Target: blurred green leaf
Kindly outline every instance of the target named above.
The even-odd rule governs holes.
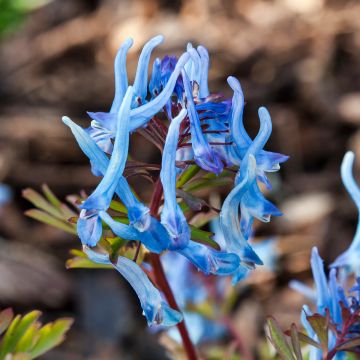
[[[0,360],[6,359],[5,358],[5,357],[12,349],[13,343],[13,339],[15,335],[17,327],[21,319],[21,315],[17,315],[13,320],[7,329],[7,330],[0,344]]]
[[[319,340],[322,349],[324,353],[327,353],[328,349],[328,339],[329,321],[328,316],[323,316],[319,314],[314,314],[310,316],[309,315],[305,317],[316,334]]]
[[[195,191],[205,189],[209,189],[228,185],[228,184],[232,183],[233,179],[224,177],[218,177],[220,178],[200,179],[191,183],[184,187],[185,192],[186,191]]]
[[[176,186],[177,189],[180,188],[188,182],[200,171],[200,167],[196,165],[190,165],[179,177],[177,181]]]
[[[12,309],[10,308],[8,308],[0,312],[0,335],[7,329],[13,319],[14,315]]]
[[[38,338],[38,336],[37,332],[41,325],[39,322],[34,322],[36,323],[31,324],[25,332],[21,339],[18,342],[15,349],[16,353],[26,353],[32,349],[36,342]]]
[[[64,217],[60,210],[58,209],[44,198],[44,197],[34,190],[30,188],[28,188],[23,190],[22,195],[23,197],[29,201],[37,208],[43,210],[48,213],[54,217],[58,219],[63,220]]]
[[[296,325],[293,323],[291,326],[290,331],[292,347],[293,347],[296,359],[298,360],[302,360],[303,358],[302,356],[300,343],[297,329]]]
[[[285,337],[277,322],[274,318],[270,317],[269,317],[267,321],[267,325],[269,333],[269,338],[271,342],[282,359],[287,360],[294,360],[294,357],[291,346],[290,346]]]
[[[36,209],[30,209],[25,212],[25,215],[39,221],[57,228],[72,234],[76,235],[77,233],[75,228],[76,227],[71,224],[56,218],[43,211]]]
[[[211,238],[214,236],[214,233],[207,231],[199,229],[191,225],[190,224],[191,234],[191,239],[196,242],[197,242],[210,246],[216,250],[220,250],[220,249],[219,245]]]
[[[85,257],[80,256],[76,256],[78,257],[71,258],[66,261],[66,268],[69,269],[81,268],[92,269],[110,269],[114,268],[110,265],[99,264],[92,261]]]
[[[112,200],[110,204],[110,208],[113,210],[120,212],[124,214],[126,214],[128,213],[127,209],[121,202],[114,200]]]
[[[47,324],[41,328],[38,332],[39,338],[35,345],[32,349],[30,353],[30,358],[33,359],[43,354],[48,351],[52,348],[58,345],[64,340],[65,334],[70,328],[74,320],[68,318],[64,318],[55,321],[55,322]]]
[[[45,196],[50,203],[55,207],[59,209],[61,205],[61,202],[56,196],[50,189],[47,184],[43,184],[42,186],[42,190]]]

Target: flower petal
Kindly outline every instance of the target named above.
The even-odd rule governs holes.
[[[106,210],[109,206],[112,198],[124,169],[128,153],[129,139],[129,133],[128,129],[130,116],[129,115],[133,91],[132,87],[128,87],[126,94],[120,108],[117,118],[117,125],[114,149],[110,160],[109,165],[103,178],[95,190],[81,206],[84,209],[92,210],[90,209]]]
[[[131,110],[130,115],[131,119],[130,124],[130,131],[132,132],[139,128],[143,126],[157,113],[162,110],[173,93],[175,85],[183,67],[189,59],[189,54],[184,53],[177,62],[174,70],[171,74],[168,81],[163,89],[158,96],[153,99],[147,103],[143,105]]]
[[[108,254],[100,254],[86,247],[82,250],[85,252],[91,261],[102,264],[113,265],[116,270],[128,281],[136,293],[140,301],[140,303],[149,326],[159,324],[166,326],[171,326],[176,324],[182,320],[182,315],[178,312],[170,308],[162,299],[159,291],[154,286],[139,266],[134,262],[124,257],[119,257],[115,265],[110,262]]]
[[[116,193],[124,204],[128,211],[128,215],[130,222],[137,230],[142,231],[146,230],[150,224],[150,219],[149,208],[140,202],[134,195],[126,179],[121,175],[116,188]],[[68,126],[69,126],[79,145],[82,150],[89,159],[92,165],[93,171],[100,175],[104,175],[109,165],[109,159],[97,145],[85,130],[73,122],[67,117],[63,117],[63,122]]]
[[[206,98],[210,94],[208,86],[208,81],[209,61],[209,55],[207,50],[203,45],[202,47],[201,45],[197,47],[197,50],[200,55],[201,61],[201,66],[199,94],[200,98]]]
[[[158,35],[149,40],[144,46],[140,55],[134,82],[133,86],[134,88],[134,95],[140,97],[142,104],[145,99],[147,94],[148,80],[148,68],[151,54],[154,48],[163,42],[164,38],[162,35]]]
[[[155,233],[156,237],[152,236],[152,232],[148,231],[140,232],[133,227],[114,220],[110,215],[103,211],[100,211],[99,214],[100,218],[107,224],[116,235],[126,240],[140,240],[151,252],[159,253],[166,249],[168,245],[168,239],[160,236]]]
[[[191,240],[188,245],[184,248],[176,251],[184,256],[196,266],[200,270],[207,275],[209,274],[222,275],[222,276],[227,275],[233,274],[239,267],[240,263],[239,257],[233,253],[229,253],[221,251],[217,251],[206,246],[195,242]]]
[[[116,56],[114,64],[115,80],[115,94],[113,102],[109,113],[117,113],[119,110],[124,97],[128,87],[128,82],[126,66],[126,57],[128,52],[130,48],[133,44],[133,39],[129,38],[121,45]]]
[[[162,160],[162,166],[160,174],[160,177],[164,192],[164,206],[161,213],[161,222],[167,230],[172,240],[172,244],[171,247],[175,249],[186,247],[190,239],[190,230],[185,217],[176,200],[176,167],[175,163],[179,134],[179,127],[186,115],[186,110],[183,109],[178,116],[171,121],[165,143]]]
[[[83,209],[81,210],[79,218],[77,222],[77,231],[80,239],[83,245],[86,245],[92,247],[96,245],[100,239],[102,234],[102,224],[101,219],[97,211],[91,211]]]
[[[210,146],[206,138],[202,132],[200,124],[200,120],[197,112],[195,108],[190,81],[185,71],[182,71],[182,75],[184,84],[185,93],[187,100],[187,104],[188,114],[190,122],[190,127],[192,148],[194,153],[195,162],[202,168],[207,171],[213,172],[217,174],[221,173],[223,169],[223,165],[219,156]]]

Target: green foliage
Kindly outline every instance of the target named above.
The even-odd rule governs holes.
[[[26,14],[32,10],[39,7],[44,5],[50,1],[48,0],[0,0],[0,37],[1,37],[17,29],[21,24],[25,18]]]
[[[26,215],[32,218],[72,234],[76,234],[76,227],[72,220],[77,217],[78,214],[72,210],[65,204],[60,201],[50,190],[47,185],[43,185],[42,189],[44,196],[32,189],[25,189],[22,194],[24,198],[33,204],[37,209],[31,209],[25,212]]]
[[[61,343],[64,339],[65,335],[72,325],[73,320],[68,318],[63,318],[47,324],[43,326],[39,320],[41,312],[37,311],[33,311],[23,316],[19,315],[14,316],[12,309],[8,308],[0,312],[0,335],[2,335],[0,342],[0,360],[10,359],[17,360],[29,360],[34,359],[42,355]]]
[[[342,306],[342,314],[344,322],[340,330],[336,326],[333,322],[327,309],[325,316],[316,313],[312,315],[307,315],[306,318],[317,337],[318,341],[314,340],[298,330],[295,324],[292,324],[290,330],[283,332],[274,318],[268,318],[267,325],[268,338],[276,350],[281,359],[287,360],[289,359],[302,360],[303,356],[301,346],[301,342],[322,350],[323,359],[328,360],[333,359],[337,352],[342,351],[353,351],[356,347],[360,346],[360,336],[357,336],[351,329],[354,324],[358,324],[360,317],[358,311],[352,312],[348,309]],[[329,350],[329,335],[331,332],[336,339],[335,346]],[[351,333],[351,338],[346,336]],[[290,341],[287,340],[290,336]]]

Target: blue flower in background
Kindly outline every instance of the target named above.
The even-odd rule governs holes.
[[[324,269],[323,261],[319,255],[317,248],[313,247],[311,257],[311,267],[315,286],[315,290],[297,281],[290,281],[290,287],[306,296],[310,301],[316,305],[316,312],[325,317],[327,311],[329,311],[330,317],[340,331],[344,320],[342,314],[341,304],[350,310],[354,311],[353,305],[359,310],[359,304],[357,299],[353,297],[347,298],[345,288],[346,284],[342,284],[337,278],[335,269],[330,269],[329,278],[326,277]],[[304,305],[303,313],[301,319],[304,327],[310,337],[317,341],[316,334],[305,317],[313,314],[309,306]],[[321,350],[312,346],[310,353],[310,360],[319,360],[323,359]],[[329,331],[329,341],[328,345],[330,351],[335,345],[336,339],[333,332]],[[338,360],[347,358],[344,352],[338,352],[334,358]]]
[[[344,268],[348,271],[352,272],[356,274],[356,276],[360,276],[360,190],[354,178],[353,173],[353,165],[355,157],[354,153],[349,151],[345,155],[341,167],[341,175],[343,183],[346,189],[351,197],[357,208],[358,212],[358,223],[355,235],[353,240],[350,246],[344,253],[339,256],[331,266],[336,268],[340,267]]]
[[[149,325],[155,324],[172,325],[181,320],[181,315],[163,302],[161,294],[136,262],[125,256],[119,256],[114,264],[99,239],[105,239],[109,232],[124,240],[125,244],[136,241],[143,246],[146,254],[150,252],[162,255],[162,259],[171,259],[175,264],[171,270],[165,265],[173,287],[182,284],[177,299],[182,308],[189,301],[197,301],[206,295],[206,289],[192,275],[191,266],[206,275],[232,276],[235,282],[245,277],[252,268],[263,263],[256,250],[260,252],[265,246],[268,255],[273,253],[272,242],[267,242],[261,245],[249,243],[254,219],[269,222],[271,215],[281,215],[280,211],[263,196],[257,181],[262,181],[269,185],[265,172],[278,170],[279,164],[288,158],[284,155],[268,152],[263,149],[272,131],[270,115],[265,108],[259,108],[260,130],[255,139],[251,139],[244,128],[242,116],[244,103],[240,85],[235,78],[229,78],[229,83],[234,92],[233,100],[211,92],[208,85],[209,53],[205,47],[188,44],[187,49],[180,57],[168,56],[153,61],[150,77],[148,73],[152,51],[163,41],[163,36],[156,36],[145,44],[140,55],[133,85],[129,86],[126,65],[127,54],[134,42],[128,38],[121,46],[115,58],[115,96],[109,112],[87,112],[92,120],[89,128],[83,129],[64,116],[62,121],[70,128],[80,147],[90,161],[92,173],[96,176],[103,176],[97,187],[80,206],[81,210],[77,224],[77,230],[87,256],[94,262],[112,266],[127,279],[137,294]],[[197,164],[203,171],[220,176],[225,167],[236,166],[238,170],[234,183],[234,187],[225,200],[220,213],[221,235],[220,251],[193,238],[187,210],[179,203],[177,191],[177,180],[188,168],[188,164]],[[130,134],[141,129],[140,134],[145,134],[156,142],[162,158],[152,202],[149,207],[135,195],[126,178]],[[196,340],[211,338],[210,329],[218,331],[206,320],[185,312],[184,316],[193,326]],[[118,197],[126,209],[128,221],[118,221],[110,206],[114,197]],[[155,198],[157,206],[153,207]]]
[[[4,184],[1,184],[0,182],[0,207],[4,205],[10,201],[12,197],[12,193],[10,187]]]

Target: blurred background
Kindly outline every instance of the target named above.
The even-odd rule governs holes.
[[[309,257],[311,247],[316,244],[328,264],[352,241],[357,219],[357,211],[342,186],[339,169],[345,150],[353,149],[360,164],[360,2],[348,0],[156,0],[0,0],[0,181],[11,188],[12,200],[3,204],[0,215],[0,307],[13,306],[18,313],[39,307],[44,313],[44,321],[61,316],[75,317],[75,324],[64,344],[43,359],[165,359],[162,349],[145,329],[145,321],[140,312],[137,299],[118,274],[109,271],[65,270],[70,248],[80,248],[77,238],[27,218],[22,213],[32,206],[20,196],[24,188],[31,187],[38,190],[44,182],[62,199],[67,195],[91,190],[99,182],[90,172],[88,163],[69,131],[60,121],[63,114],[85,126],[89,122],[85,111],[108,111],[113,97],[113,60],[120,44],[128,36],[134,37],[135,43],[128,56],[128,72],[133,79],[141,46],[152,36],[163,33],[165,41],[155,53],[160,58],[168,53],[181,54],[189,41],[206,46],[211,54],[210,90],[232,96],[226,81],[228,75],[236,76],[241,82],[246,98],[245,125],[253,135],[258,127],[257,108],[263,105],[269,108],[273,121],[273,134],[267,149],[290,155],[290,159],[273,179],[274,187],[271,197],[284,213],[283,217],[258,227],[257,234],[262,237],[277,236],[279,255],[276,273],[256,271],[248,281],[239,287],[239,301],[234,313],[235,324],[248,344],[255,345],[262,334],[265,315],[273,314],[285,327],[298,320],[304,298],[287,288],[288,281],[293,278],[310,282]],[[132,156],[145,160],[154,159],[155,151],[134,139]]]

